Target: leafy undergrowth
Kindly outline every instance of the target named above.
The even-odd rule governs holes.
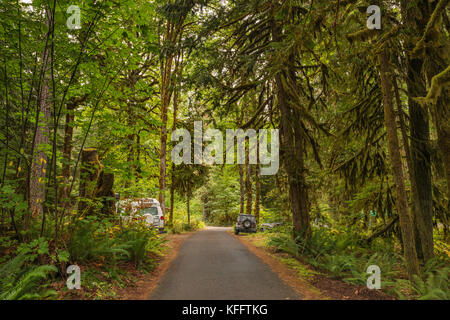
[[[133,263],[124,263],[114,266],[91,263],[81,267],[81,287],[79,290],[75,289],[69,290],[64,280],[51,284],[58,293],[58,299],[83,300],[100,300],[116,299],[121,298],[117,295],[119,290],[134,285],[136,281],[137,275],[144,273],[145,274],[153,270],[154,266],[153,264],[146,267],[138,269]]]
[[[64,250],[57,250],[46,238],[39,238],[16,247],[12,252],[2,256],[0,263],[0,299],[112,299],[117,298],[117,291],[122,288],[133,284],[136,274],[151,272],[165,251],[165,236],[158,234],[156,230],[148,228],[145,224],[138,222],[127,225],[120,225],[115,220],[88,218],[78,220],[69,231],[68,236],[64,241]],[[69,290],[66,285],[67,275],[66,270],[69,265],[78,265],[81,272],[81,288]]]
[[[294,240],[286,229],[279,229],[250,235],[247,236],[255,246],[264,247],[278,254],[278,260],[297,272],[300,277],[316,283],[320,277],[327,277],[333,285],[339,286],[342,282],[355,287],[355,292],[362,291],[376,291],[365,288],[369,275],[366,269],[372,265],[377,265],[381,271],[381,290],[390,296],[396,297],[400,299],[425,299],[448,300],[450,296],[449,281],[448,277],[450,269],[448,256],[441,254],[430,260],[422,267],[422,277],[415,277],[414,281],[409,281],[404,271],[404,259],[397,251],[393,244],[380,239],[365,247],[348,236],[336,234],[328,230],[314,230],[308,245],[301,239]]]

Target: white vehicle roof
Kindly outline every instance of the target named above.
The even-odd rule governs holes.
[[[158,200],[153,198],[145,198],[141,200],[143,201],[141,202],[156,204],[154,205],[158,205],[160,204]]]

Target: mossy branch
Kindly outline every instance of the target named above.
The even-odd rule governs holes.
[[[365,41],[376,36],[380,32],[377,30],[373,30],[365,28],[361,30],[350,34],[346,35],[346,37],[350,42],[359,41]]]
[[[438,99],[440,96],[444,88],[450,88],[450,65],[446,69],[432,78],[431,85],[426,97],[421,97],[413,98],[423,107],[429,104],[436,104]]]

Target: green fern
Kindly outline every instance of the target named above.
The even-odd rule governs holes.
[[[48,290],[44,291],[38,287],[41,281],[47,277],[49,273],[58,271],[55,266],[48,265],[24,267],[27,258],[26,254],[20,254],[0,267],[0,300],[7,300],[39,299],[47,298],[57,293],[53,290]]]
[[[450,271],[450,267],[444,267],[440,269],[430,270],[424,270],[422,277],[416,276],[413,277],[413,281],[402,279],[397,280],[393,292],[398,295],[402,299],[407,299],[407,297],[412,295],[415,299],[422,300],[450,300],[450,289],[448,276]]]
[[[417,276],[414,277],[414,282],[413,286],[414,290],[419,296],[419,300],[450,300],[450,294],[448,274],[449,274],[450,268],[444,268],[433,272],[427,272],[424,276],[424,280]]]
[[[292,237],[286,234],[275,234],[269,238],[267,242],[267,246],[274,248],[277,251],[285,252],[292,255],[296,257],[299,255],[299,247],[296,242],[292,239]]]
[[[321,265],[324,269],[328,270],[335,279],[341,277],[347,273],[352,272],[356,269],[356,259],[353,255],[339,254],[325,254],[323,258],[323,262]]]

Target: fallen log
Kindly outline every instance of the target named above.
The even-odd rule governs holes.
[[[372,240],[381,235],[389,231],[399,219],[399,216],[397,215],[393,218],[392,218],[390,222],[389,222],[380,229],[376,231],[371,235],[367,238],[365,240],[366,243],[370,243]]]

